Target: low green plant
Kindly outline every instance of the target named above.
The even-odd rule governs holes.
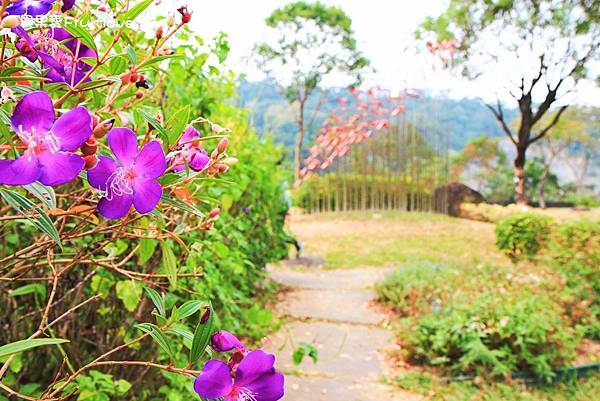
[[[533,293],[526,289],[519,291],[500,294],[488,292],[481,293],[471,300],[465,297],[448,305],[443,305],[439,311],[426,314],[418,318],[412,330],[406,331],[410,358],[416,362],[443,367],[449,374],[495,376],[509,377],[513,372],[522,372],[546,379],[552,378],[553,374],[552,369],[570,362],[580,338],[580,334],[563,320],[561,307],[544,293]]]
[[[551,218],[542,215],[522,213],[506,217],[498,221],[495,228],[496,238],[496,246],[501,250],[515,262],[525,259],[532,259],[544,245],[548,239],[552,222]]]

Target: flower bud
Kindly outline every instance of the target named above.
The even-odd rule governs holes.
[[[211,308],[210,307],[206,307],[205,310],[200,319],[200,324],[204,324],[209,320],[211,312]]]
[[[211,347],[217,352],[225,352],[230,351],[234,349],[239,350],[244,350],[245,348],[238,338],[231,333],[225,330],[221,330],[213,334],[211,338]]]
[[[85,155],[92,155],[96,154],[98,146],[98,142],[94,136],[91,136],[81,147],[81,152]]]
[[[96,138],[101,138],[105,136],[108,132],[113,127],[115,120],[114,118],[102,122],[95,127],[93,131],[93,136]]]
[[[210,213],[209,214],[209,218],[213,219],[219,216],[220,212],[220,208],[216,207],[217,208],[212,209]]]
[[[191,20],[191,13],[188,11],[187,6],[181,6],[177,11],[181,14],[182,18],[182,23],[185,24],[189,23]]]
[[[21,20],[19,16],[13,15],[9,15],[2,19],[1,27],[4,28],[12,29],[17,27],[21,24]]]
[[[217,149],[219,153],[224,153],[226,150],[228,146],[229,140],[228,142],[228,138],[222,138],[219,142],[217,146]]]
[[[87,155],[83,157],[85,164],[84,168],[87,170],[94,168],[97,165],[98,161],[98,157],[94,154],[92,155]]]
[[[136,99],[142,99],[144,96],[144,92],[140,90],[138,90],[135,95]]]
[[[230,167],[224,164],[219,164],[217,165],[218,167],[219,173],[224,173],[228,171]]]
[[[163,27],[161,25],[160,27],[156,29],[155,34],[155,38],[157,39],[161,39],[163,37],[164,33]]]
[[[95,128],[97,127],[100,122],[98,116],[94,115],[92,115],[92,127]]]
[[[228,166],[230,166],[234,165],[238,163],[238,159],[235,157],[228,157],[224,159],[223,158],[222,163]]]
[[[169,15],[169,17],[167,19],[167,26],[170,27],[174,26],[175,22],[173,15]]]
[[[215,159],[219,156],[219,152],[218,149],[215,149],[211,154],[211,158],[214,159]]]

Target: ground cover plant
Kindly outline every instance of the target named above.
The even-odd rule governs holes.
[[[193,16],[184,5],[157,20],[150,32],[138,29],[152,0],[110,2],[44,1],[1,3],[3,43],[0,55],[1,106],[0,111],[0,355],[0,399],[105,401],[110,399],[177,400],[190,398],[278,400],[283,396],[283,376],[274,369],[275,357],[244,345],[231,331],[251,342],[270,329],[274,319],[259,301],[273,290],[265,282],[265,263],[285,256],[288,238],[283,229],[287,205],[279,149],[256,138],[245,126],[243,114],[225,101],[232,95],[232,74],[222,67],[230,46],[223,34],[207,44],[187,27]]]
[[[598,317],[597,306],[597,278],[598,224],[585,220],[554,224],[547,216],[532,214],[518,214],[499,221],[496,226],[497,243],[515,264],[478,264],[474,270],[460,265],[413,263],[403,264],[376,287],[380,300],[390,305],[399,317],[398,326],[405,357],[411,363],[437,368],[443,376],[493,379],[525,376],[542,381],[551,381],[559,368],[576,364],[576,356],[585,351],[584,337],[597,338]],[[467,386],[455,394],[469,393]],[[399,380],[410,387],[410,379]],[[436,379],[426,379],[435,387]]]

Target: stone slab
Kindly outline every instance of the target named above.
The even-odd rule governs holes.
[[[279,283],[293,288],[310,289],[363,289],[372,287],[374,283],[381,280],[387,272],[387,269],[378,269],[374,268],[368,269],[336,270],[324,270],[315,268],[310,270],[302,269],[283,268],[279,266],[269,267],[272,279]]]
[[[328,320],[347,323],[370,324],[379,324],[384,318],[369,307],[369,302],[375,298],[375,294],[371,291],[365,290],[298,290],[287,294],[286,298],[278,307],[279,311],[284,314],[297,318],[308,318]]]
[[[267,350],[277,355],[277,368],[286,371],[298,371],[302,374],[324,376],[346,376],[378,381],[384,369],[384,349],[394,346],[394,337],[392,332],[378,327],[324,322],[294,322],[289,324],[280,331],[268,337],[264,345]],[[319,354],[318,363],[314,362],[306,356],[300,366],[293,365],[292,353],[300,342],[304,342],[314,345],[317,349]]]

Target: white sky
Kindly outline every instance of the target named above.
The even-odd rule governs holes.
[[[481,97],[487,100],[495,100],[497,83],[492,76],[474,83],[452,77],[438,66],[434,70],[432,57],[424,55],[417,57],[403,50],[414,45],[413,33],[421,21],[427,16],[440,14],[444,9],[444,0],[320,0],[324,3],[341,7],[351,18],[359,47],[371,61],[377,72],[367,79],[367,85],[377,85],[397,91],[405,87],[413,87],[444,92],[453,97]],[[193,0],[186,1],[176,0],[162,0],[162,4],[156,8],[155,12],[167,12],[175,9],[178,4],[185,3],[193,13],[191,28],[208,41],[221,30],[229,35],[232,49],[228,64],[237,73],[246,73],[249,79],[262,79],[261,75],[248,60],[252,47],[258,42],[263,41],[268,33],[264,20],[273,10],[291,1],[289,0],[219,0],[215,1]],[[600,90],[592,83],[584,83],[573,98],[576,103],[592,104],[600,106]],[[500,97],[510,102],[511,98],[500,93]],[[335,79],[326,83],[336,85]]]

